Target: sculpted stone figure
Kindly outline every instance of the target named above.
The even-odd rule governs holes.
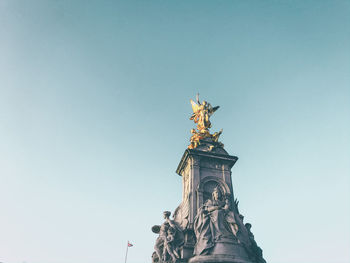
[[[202,207],[200,207],[194,220],[194,229],[196,237],[196,242],[194,250],[194,255],[198,256],[209,255],[213,253],[220,253],[218,249],[216,248],[218,244],[234,244],[244,250],[251,262],[258,263],[266,263],[262,256],[262,250],[257,245],[254,239],[254,236],[250,230],[251,228],[251,223],[244,224],[243,221],[244,216],[239,213],[238,208],[238,201],[235,200],[232,207],[228,198],[224,198],[219,187],[215,187],[212,193],[212,198],[207,200]],[[240,256],[242,252],[238,252]]]
[[[250,258],[253,262],[260,263],[266,263],[266,262],[263,257],[262,250],[257,244],[251,231],[251,224],[249,223],[243,224],[244,216],[239,213],[238,208],[238,201],[236,200],[234,204],[234,210],[237,214],[236,218],[236,222],[238,227],[238,230],[236,234],[238,240],[240,244],[242,244]]]
[[[256,262],[262,263],[266,263],[267,262],[263,259],[262,250],[257,244],[254,238],[254,236],[251,230],[252,225],[250,223],[246,223],[245,226],[248,232],[249,239],[251,244],[250,244],[253,256],[254,259],[255,257]]]
[[[233,235],[236,236],[238,231],[238,226],[236,222],[235,215],[234,217],[234,212],[230,210],[230,206],[229,199],[226,199],[225,202],[225,206],[224,208],[226,212],[227,210],[226,219],[226,220],[228,224]]]
[[[165,220],[161,226],[157,225],[152,227],[152,231],[159,234],[156,240],[154,247],[155,251],[152,256],[152,262],[171,262],[175,263],[179,257],[178,248],[182,246],[184,241],[183,238],[183,234],[181,229],[174,221],[170,219],[171,212],[166,211],[162,213]]]
[[[168,257],[168,254],[171,258],[173,263],[174,262],[175,262],[178,257],[179,259],[179,255],[177,251],[174,243],[175,239],[175,235],[176,231],[173,227],[169,227],[166,238],[164,242],[163,255],[163,261],[166,261]]]
[[[210,249],[214,247],[215,243],[221,240],[226,239],[235,239],[236,228],[235,219],[233,215],[229,213],[229,206],[227,200],[223,201],[221,192],[217,186],[213,191],[212,196],[212,200],[208,199],[203,206],[199,209],[196,217],[194,221],[194,228],[197,240],[194,250],[194,255],[205,255],[210,254]]]

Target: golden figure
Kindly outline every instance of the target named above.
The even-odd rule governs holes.
[[[194,120],[195,123],[197,123],[197,128],[200,133],[209,133],[209,128],[211,128],[210,116],[220,107],[218,106],[214,107],[213,108],[209,102],[203,101],[201,104],[199,100],[199,96],[198,93],[196,97],[197,103],[192,100],[193,99],[190,100],[192,105],[193,113],[191,117],[190,116],[190,120]]]
[[[223,130],[222,129],[218,132],[215,132],[212,136],[212,138],[214,142],[218,142],[219,137],[222,133]]]
[[[218,139],[222,132],[222,130],[219,132],[215,132],[213,135],[208,131],[211,126],[210,118],[213,114],[220,106],[212,107],[209,102],[204,101],[200,104],[199,98],[199,94],[197,94],[196,99],[197,103],[191,99],[190,101],[192,106],[193,112],[189,120],[193,120],[197,124],[197,128],[198,132],[194,129],[191,130],[192,135],[190,139],[190,145],[187,147],[190,149],[194,149],[200,144],[200,140],[207,138],[211,138],[213,142],[218,142]]]
[[[200,140],[205,138],[201,136],[199,132],[198,134],[195,130],[196,129],[191,129],[192,137],[191,135],[190,141],[190,145],[188,147],[189,149],[193,149],[197,147],[200,143]]]

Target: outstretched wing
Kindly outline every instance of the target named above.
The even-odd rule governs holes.
[[[221,106],[215,106],[217,107],[213,107],[212,112],[213,113]]]
[[[193,112],[194,113],[196,113],[198,111],[199,107],[198,103],[197,105],[192,99],[190,101],[192,106]]]
[[[214,107],[210,107],[209,113],[211,117],[211,115],[221,106],[218,106]]]
[[[190,118],[190,120],[196,119],[195,118],[197,113],[199,109],[199,105],[197,104],[191,99],[190,101],[192,106],[193,112]]]

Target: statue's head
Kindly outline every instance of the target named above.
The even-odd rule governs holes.
[[[252,226],[250,223],[246,223],[245,226],[246,227],[249,232]]]
[[[164,211],[163,213],[164,219],[166,219],[170,217],[171,213],[170,211]]]
[[[214,188],[212,195],[213,200],[220,200],[222,198],[222,194],[218,186]]]

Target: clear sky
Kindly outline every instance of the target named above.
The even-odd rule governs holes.
[[[32,1],[0,0],[0,261],[8,263],[116,263],[124,261],[127,239],[135,245],[129,249],[128,263],[150,262],[156,235],[151,232],[152,225],[162,223],[162,211],[175,209],[181,200],[181,178],[174,172],[188,143],[193,124],[189,119],[191,108],[189,101],[199,91],[201,98],[221,107],[212,118],[213,131],[224,129],[221,139],[229,153],[240,157],[233,169],[234,192],[240,201],[240,211],[253,226],[252,230],[269,263],[350,263],[350,22],[350,1],[273,0],[267,1],[164,1],[102,1],[38,0]]]

